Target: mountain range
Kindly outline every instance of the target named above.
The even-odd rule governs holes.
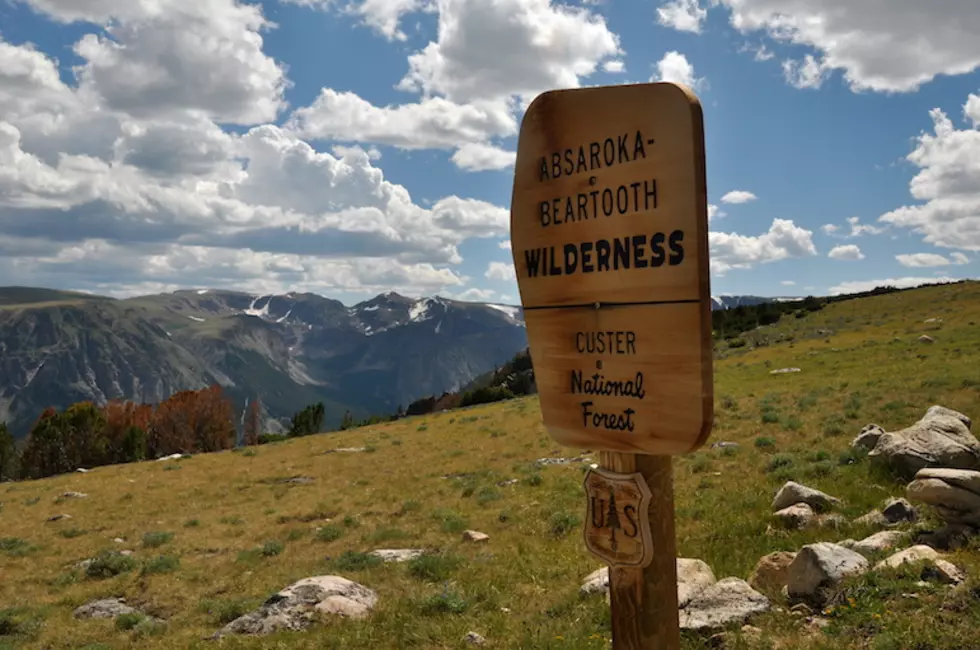
[[[32,423],[47,406],[63,407],[86,399],[100,404],[114,398],[156,403],[179,391],[219,383],[238,409],[244,409],[247,399],[260,398],[270,431],[282,427],[293,413],[318,400],[325,404],[327,427],[338,424],[348,409],[355,418],[390,413],[420,397],[458,390],[477,377],[500,366],[528,345],[520,306],[458,301],[440,297],[409,298],[390,291],[352,306],[312,293],[257,295],[237,291],[202,289],[118,299],[82,293],[30,287],[0,287],[0,422],[7,421],[15,435],[24,436]],[[713,296],[713,310],[774,300],[751,296]]]

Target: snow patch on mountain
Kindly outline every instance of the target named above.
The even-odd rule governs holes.
[[[270,295],[261,309],[256,309],[255,306],[259,300],[260,300],[266,296],[254,297],[249,307],[244,312],[246,315],[259,317],[261,318],[265,318],[269,317],[269,306],[272,297]]]

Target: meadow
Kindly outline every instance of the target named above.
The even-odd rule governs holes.
[[[591,461],[544,465],[540,458],[596,459],[597,452],[559,447],[543,429],[536,396],[167,462],[149,461],[0,486],[0,648],[278,648],[466,648],[465,634],[477,631],[491,648],[609,648],[609,610],[604,598],[579,594],[582,579],[602,564],[583,547],[584,471]],[[966,283],[844,301],[797,319],[792,315],[717,346],[715,368],[715,428],[705,447],[674,461],[679,556],[705,560],[717,576],[747,578],[761,555],[821,540],[860,539],[874,530],[860,525],[792,531],[770,530],[772,494],[791,479],[844,499],[841,512],[851,521],[893,496],[904,496],[904,483],[875,470],[849,443],[868,422],[892,431],[910,425],[935,403],[980,419],[980,284]],[[849,604],[829,614],[830,625],[812,630],[783,608],[752,619],[764,633],[759,648],[941,649],[969,647],[980,619],[980,553],[979,543],[949,554],[971,576],[962,588],[915,587],[916,577],[900,571],[857,578],[848,583]],[[324,574],[345,576],[378,592],[379,604],[366,620],[327,619],[306,631],[206,640],[217,629],[297,579]],[[73,619],[73,609],[93,599],[117,596],[166,623]],[[413,562],[386,565],[366,553],[379,548],[426,548],[431,553]],[[79,562],[109,549],[134,551],[127,561],[100,560],[97,570],[77,568]],[[474,545],[461,539],[464,529],[486,532],[490,541]],[[684,650],[707,647],[705,636],[684,633]],[[723,440],[738,446],[710,447]]]

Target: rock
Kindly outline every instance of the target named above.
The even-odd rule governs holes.
[[[678,588],[678,605],[681,609],[688,604],[694,597],[716,582],[716,578],[709,565],[700,559],[678,558],[676,565]]]
[[[771,370],[769,374],[779,374],[794,373],[801,372],[801,368],[791,367],[786,367],[788,368],[783,368]]]
[[[857,552],[829,542],[819,542],[802,547],[788,569],[787,593],[790,598],[814,603],[819,606],[826,602],[828,592],[838,585],[845,577],[867,571],[869,562]]]
[[[885,504],[882,513],[886,521],[891,524],[906,522],[913,522],[917,520],[917,514],[911,503],[907,500],[903,498],[891,498]]]
[[[919,342],[924,343],[930,344],[935,342],[935,340],[931,337],[927,335],[923,334],[918,339]]]
[[[719,441],[711,444],[709,448],[738,448],[740,447],[739,443],[735,442],[727,441]]]
[[[812,508],[807,503],[798,503],[777,511],[772,516],[779,520],[782,526],[791,529],[802,529],[814,523],[816,516]]]
[[[175,453],[169,455],[158,458],[157,461],[165,461],[180,460],[184,456],[180,453]]]
[[[877,444],[878,440],[885,432],[883,428],[876,424],[871,423],[865,426],[858,435],[851,443],[851,447],[857,449],[861,449],[865,451],[870,451]]]
[[[969,470],[938,468],[925,468],[916,472],[914,480],[906,487],[906,495],[913,501],[924,503],[934,507],[938,513],[946,522],[954,524],[980,525],[980,472]]]
[[[778,551],[762,557],[753,570],[748,582],[750,586],[761,592],[769,594],[778,594],[787,583],[788,577],[788,568],[796,556],[796,552]]]
[[[357,619],[366,617],[377,604],[377,595],[373,590],[342,577],[329,575],[306,578],[291,585],[269,598],[258,608],[233,620],[215,633],[214,638],[229,634],[263,635],[282,630],[302,630],[309,626],[318,613],[328,614]]]
[[[512,479],[504,480],[497,483],[497,487],[507,487],[519,483],[519,479],[514,478]]]
[[[896,432],[887,432],[881,435],[869,455],[873,462],[880,464],[908,479],[924,468],[980,469],[980,442],[970,431],[967,416],[943,407],[931,407],[921,419],[909,427]]]
[[[112,540],[115,543],[120,544],[125,543],[125,540],[117,537]]]
[[[78,473],[87,473],[91,471],[90,469],[80,468],[76,468],[75,472]]]
[[[839,530],[847,526],[849,522],[843,515],[836,513],[831,513],[818,516],[815,523],[821,528],[831,528],[837,530]]]
[[[700,559],[678,558],[676,562],[678,589],[678,606],[683,607],[696,595],[709,586],[715,583],[716,579],[710,567]],[[609,586],[608,567],[602,567],[588,575],[580,588],[581,594],[593,594],[608,591]]]
[[[680,628],[687,630],[703,630],[720,628],[736,622],[743,622],[752,615],[771,610],[771,603],[767,597],[751,588],[749,584],[740,578],[728,577],[709,586],[693,597],[680,612]]]
[[[927,530],[918,532],[915,536],[914,543],[926,545],[938,550],[948,551],[965,547],[970,542],[970,538],[976,534],[975,530],[969,526],[958,524],[947,524],[935,531]]]
[[[478,531],[470,530],[463,531],[462,540],[466,542],[485,542],[489,540],[489,535]]]
[[[378,549],[370,552],[369,554],[379,558],[384,562],[389,562],[400,563],[412,560],[423,555],[425,550],[419,549]]]
[[[799,503],[805,503],[818,512],[826,511],[841,503],[840,500],[817,490],[789,480],[777,493],[771,507],[774,512]]]
[[[474,645],[482,646],[486,644],[486,639],[482,636],[475,632],[470,631],[465,635],[464,640],[467,643]]]
[[[869,555],[874,553],[892,548],[906,539],[907,533],[900,531],[883,531],[874,534],[853,544],[852,549],[864,555]]]
[[[77,619],[96,619],[115,618],[122,615],[129,614],[138,613],[138,610],[126,604],[122,598],[108,598],[89,602],[75,609],[72,615]]]
[[[71,515],[67,514],[57,514],[47,518],[47,522],[54,522],[66,519],[72,519]]]
[[[939,554],[931,547],[924,545],[916,545],[896,553],[888,557],[875,565],[874,569],[879,570],[885,568],[897,568],[906,563],[913,563],[923,561],[933,561],[939,559]]]
[[[351,447],[349,448],[338,448],[327,450],[323,452],[324,455],[334,453],[361,453],[367,451],[366,447]]]
[[[923,580],[928,580],[938,582],[945,584],[956,585],[966,581],[966,574],[955,565],[948,561],[943,559],[936,559],[932,564],[924,567],[921,576]]]
[[[68,491],[61,494],[58,498],[62,499],[79,498],[87,498],[88,494],[84,493],[71,491]]]
[[[292,484],[299,485],[312,484],[315,480],[314,478],[306,476],[297,476],[295,477],[287,478],[278,480],[275,482],[282,484]]]
[[[872,527],[878,527],[887,525],[887,520],[880,510],[875,509],[855,519],[854,524]]]

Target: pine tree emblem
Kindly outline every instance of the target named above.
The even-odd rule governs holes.
[[[611,548],[614,552],[618,550],[618,543],[616,539],[616,531],[621,528],[616,506],[614,490],[610,490],[610,496],[607,514],[607,518],[606,525],[610,528],[611,542]]]

